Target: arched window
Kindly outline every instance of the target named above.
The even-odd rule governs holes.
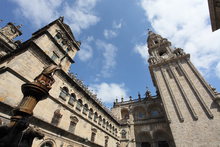
[[[136,120],[140,120],[146,118],[146,112],[144,108],[139,106],[138,106],[136,107],[135,107],[133,111],[134,111],[134,119]]]
[[[103,117],[103,122],[102,127],[105,128],[106,123],[104,118]]]
[[[122,108],[121,113],[122,120],[126,120],[129,119],[129,114],[128,109],[123,109]]]
[[[76,124],[77,124],[79,120],[78,119],[76,116],[71,116],[70,119],[69,132],[74,133],[75,132]]]
[[[114,127],[113,125],[112,130],[113,136],[115,132],[114,131]]]
[[[62,114],[60,113],[60,109],[57,109],[54,113],[51,123],[52,124],[55,126],[59,126],[58,125],[62,117]]]
[[[151,117],[157,117],[161,116],[161,108],[159,104],[151,104],[153,105],[149,105],[148,108],[148,113],[150,116]]]
[[[76,96],[73,92],[70,96],[68,103],[73,106],[75,101],[76,101]]]
[[[89,116],[88,116],[91,120],[93,116],[93,109],[91,107],[89,111]]]
[[[61,39],[62,37],[62,36],[61,32],[58,32],[55,36],[54,38],[57,40]]]
[[[116,127],[115,132],[116,137],[118,135],[118,131]]]
[[[40,147],[53,147],[53,143],[51,141],[47,141],[43,143]]]
[[[83,108],[83,114],[87,115],[88,111],[88,105],[86,103]]]
[[[92,128],[91,141],[91,142],[95,142],[95,138],[97,131],[95,128]]]
[[[108,130],[109,124],[109,122],[107,120],[106,126],[106,130]]]
[[[125,139],[126,137],[127,132],[123,129],[121,132],[121,138]]]
[[[158,110],[154,109],[156,110],[152,110],[151,109],[150,114],[152,117],[156,117],[160,115],[159,114]]]
[[[62,89],[61,87],[61,91],[59,97],[63,99],[64,100],[66,100],[66,98],[68,95],[69,90],[68,89],[67,87],[63,87]]]
[[[104,147],[108,147],[108,143],[109,137],[107,136],[105,136],[105,143]]]
[[[101,114],[99,117],[98,124],[102,125],[101,124],[102,120]]]
[[[81,98],[80,100],[79,98],[77,102],[76,109],[79,111],[81,111],[81,109],[83,105]]]
[[[96,111],[94,114],[94,121],[97,122],[98,115]]]
[[[112,130],[112,125],[110,123],[109,128],[110,133]]]

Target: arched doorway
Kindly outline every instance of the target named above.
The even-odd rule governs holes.
[[[159,147],[169,147],[172,145],[169,144],[170,140],[170,137],[165,131],[161,130],[156,130],[158,131],[154,132],[153,136],[155,141],[156,146]]]
[[[149,132],[143,132],[139,133],[136,137],[136,147],[151,147],[152,137],[151,137]]]

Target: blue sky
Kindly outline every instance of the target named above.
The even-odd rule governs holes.
[[[61,16],[65,17],[65,21],[71,27],[76,39],[82,41],[81,49],[75,58],[76,63],[72,65],[71,72],[77,73],[79,79],[83,80],[85,84],[89,86],[108,106],[114,101],[116,97],[120,98],[123,96],[126,100],[130,95],[136,99],[139,91],[143,96],[147,85],[153,94],[155,90],[152,83],[148,68],[147,60],[148,56],[146,41],[148,28],[158,33],[167,38],[172,42],[174,46],[183,48],[186,52],[191,54],[191,60],[204,76],[206,80],[220,91],[220,34],[219,30],[213,33],[211,29],[207,2],[199,0],[183,0],[179,1],[175,0],[80,0],[6,0],[0,2],[0,17],[3,21],[0,24],[1,28],[9,21],[25,25],[22,27],[23,35],[17,39],[27,40],[33,32]]]

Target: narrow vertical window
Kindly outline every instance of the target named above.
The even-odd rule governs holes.
[[[89,111],[89,116],[88,116],[91,120],[93,116],[93,109],[91,107]]]
[[[96,134],[95,132],[92,132],[91,137],[91,142],[95,142],[95,138]]]
[[[94,121],[97,122],[98,115],[97,112],[95,112],[94,117]]]
[[[82,100],[80,99],[79,98],[77,102],[76,109],[79,111],[81,111],[82,106],[83,104],[82,105]]]
[[[122,130],[121,133],[121,138],[125,139],[126,137],[127,132],[124,130]]]
[[[83,114],[87,115],[88,111],[88,105],[86,103],[83,108]]]
[[[73,92],[70,96],[68,103],[73,106],[75,101],[76,101],[76,96]]]
[[[76,123],[71,121],[69,127],[69,132],[74,133],[76,125]]]
[[[99,117],[98,124],[102,125],[101,124],[102,120],[101,114]]]
[[[59,97],[63,99],[64,100],[66,100],[67,95],[68,97],[68,92],[69,92],[67,87],[63,87],[61,90]]]
[[[76,126],[79,120],[78,119],[76,116],[70,116],[70,123],[69,128],[69,132],[74,133],[75,131]]]
[[[103,119],[103,122],[102,127],[105,128],[106,122],[105,124],[105,119]]]
[[[112,125],[110,123],[109,130],[111,134],[112,129]]]
[[[60,113],[60,109],[57,109],[54,113],[51,123],[52,125],[57,126],[58,126],[59,123],[62,117],[62,114]]]

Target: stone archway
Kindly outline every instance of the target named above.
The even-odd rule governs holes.
[[[165,131],[161,130],[158,130],[153,133],[154,145],[156,147],[171,147],[171,142],[170,144],[171,138]]]
[[[152,138],[149,132],[140,132],[136,137],[135,141],[136,139],[136,147],[151,147]]]

